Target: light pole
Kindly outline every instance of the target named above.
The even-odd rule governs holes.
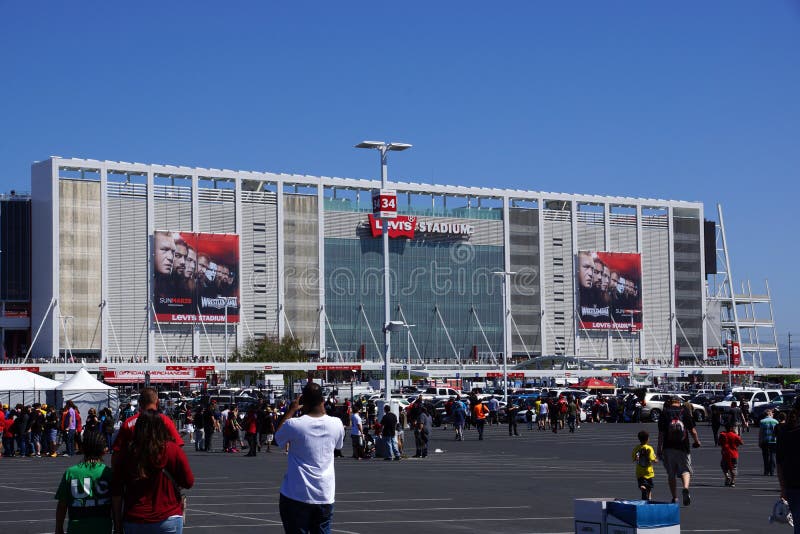
[[[410,354],[410,328],[417,325],[404,323],[405,328],[407,333],[407,366],[409,386],[411,385],[411,372],[410,359],[411,361]]]
[[[225,297],[224,318],[225,339],[224,356],[224,368],[225,386],[229,388],[228,377],[228,301]]]
[[[385,391],[384,400],[388,403],[391,397],[391,370],[390,361],[391,353],[390,308],[390,286],[389,251],[388,218],[382,217],[382,226],[384,287],[384,363]],[[371,141],[364,141],[354,146],[358,148],[373,149],[380,151],[381,177],[381,188],[386,190],[388,182],[388,169],[387,156],[389,151],[403,151],[413,146],[405,143],[391,143]]]
[[[508,376],[507,361],[511,343],[509,338],[510,330],[509,324],[510,314],[510,307],[508,302],[509,294],[506,287],[510,276],[515,275],[517,272],[505,271],[496,271],[492,274],[502,277],[502,287],[501,291],[502,297],[502,318],[503,354],[503,399],[507,406],[508,398]]]

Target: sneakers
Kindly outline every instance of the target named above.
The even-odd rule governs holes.
[[[684,488],[682,491],[682,497],[683,505],[688,507],[691,503],[691,498],[690,493],[688,489]]]

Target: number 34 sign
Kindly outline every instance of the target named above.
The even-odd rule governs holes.
[[[382,189],[378,190],[373,190],[372,198],[373,210],[374,215],[379,218],[393,219],[397,217],[397,195],[395,190]]]

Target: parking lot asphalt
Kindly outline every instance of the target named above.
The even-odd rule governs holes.
[[[509,437],[505,426],[489,427],[484,441],[478,441],[475,431],[467,431],[465,442],[452,441],[452,430],[434,429],[429,458],[394,462],[353,460],[347,439],[343,458],[336,459],[336,498],[333,533],[352,534],[372,533],[379,527],[382,533],[484,532],[553,534],[574,532],[572,499],[584,497],[639,498],[631,455],[639,429],[646,428],[656,440],[655,424],[584,424],[575,434],[529,431],[520,424],[521,437]],[[187,532],[215,532],[258,533],[282,531],[278,510],[278,491],[286,466],[286,455],[276,449],[249,459],[240,454],[195,452],[189,443],[186,448],[197,483],[188,493]],[[694,473],[691,506],[681,508],[681,532],[762,532],[768,529],[767,517],[779,493],[776,477],[763,477],[756,432],[745,433],[736,488],[725,488],[719,466],[720,452],[713,444],[708,424],[699,427],[703,448],[693,450]],[[55,508],[54,493],[63,470],[78,458],[0,458],[0,533],[53,533]],[[669,496],[664,469],[657,465],[654,500],[667,501]]]

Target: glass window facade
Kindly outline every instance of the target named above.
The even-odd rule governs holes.
[[[474,245],[464,242],[437,242],[395,239],[390,241],[390,259],[392,320],[403,320],[412,325],[411,334],[422,359],[429,361],[454,357],[453,345],[459,357],[465,360],[474,357],[475,353],[502,352],[501,328],[502,316],[501,279],[491,273],[503,269],[503,248],[498,246]],[[333,336],[326,338],[329,355],[336,351],[333,337],[343,354],[364,356],[369,360],[380,360],[382,352],[383,298],[382,239],[359,239],[325,238],[325,309]],[[408,342],[405,332],[392,334],[393,358],[401,359],[408,356]],[[411,346],[411,360],[417,359],[417,351]],[[482,338],[481,325],[489,344]]]
[[[0,254],[0,270],[1,276],[0,291],[2,300],[19,301],[30,301],[31,287],[31,204],[29,200],[4,200],[0,205],[0,243],[2,243],[2,254]]]

